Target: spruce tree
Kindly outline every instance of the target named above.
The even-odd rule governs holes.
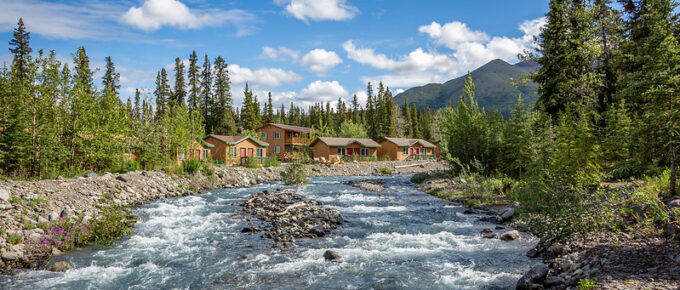
[[[119,92],[120,86],[120,74],[115,71],[115,66],[112,61],[110,55],[105,58],[106,65],[106,69],[104,74],[102,78],[102,82],[105,91],[110,89],[116,96]]]
[[[197,55],[195,51],[193,51],[189,58],[188,78],[189,82],[189,86],[188,107],[190,111],[200,111],[201,103],[201,85],[200,78]]]
[[[9,49],[13,56],[12,67],[12,73],[16,79],[23,81],[28,81],[28,77],[32,60],[31,59],[32,48],[30,46],[30,32],[27,31],[22,18],[17,21],[17,26],[14,30],[13,37],[8,44],[12,47]]]
[[[204,62],[202,67],[201,76],[200,107],[204,121],[206,132],[213,132],[214,122],[211,118],[210,113],[210,109],[212,105],[212,83],[213,79],[211,65],[210,61],[207,54],[206,54],[204,58]]]
[[[178,105],[185,104],[186,100],[187,94],[185,86],[184,65],[180,58],[176,58],[175,61],[175,69],[174,67],[175,78],[174,91],[172,95],[173,97],[173,103]]]
[[[273,110],[272,95],[270,91],[268,94],[267,112],[266,116],[265,123],[270,123],[274,122],[274,114]]]
[[[213,118],[213,126],[206,126],[206,129],[213,127],[214,133],[225,135],[231,135],[236,133],[236,126],[234,118],[233,105],[230,89],[230,82],[227,65],[224,59],[220,55],[215,59],[214,66],[215,77],[214,92],[213,96],[214,98],[211,115]]]

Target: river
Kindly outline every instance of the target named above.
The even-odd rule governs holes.
[[[156,201],[137,208],[135,212],[140,218],[129,237],[119,241],[111,248],[92,246],[57,257],[53,261],[67,260],[75,268],[65,273],[54,273],[46,271],[27,271],[17,275],[0,277],[2,288],[30,289],[43,288],[66,289],[247,289],[297,288],[320,289],[338,288],[361,289],[513,289],[518,278],[535,262],[524,255],[537,241],[523,234],[520,241],[508,242],[480,238],[480,230],[496,226],[463,214],[464,208],[416,190],[408,180],[409,176],[384,177],[386,190],[381,194],[347,186],[346,181],[367,178],[363,177],[316,178],[308,185],[297,188],[299,193],[340,211],[348,223],[322,239],[300,239],[294,247],[276,249],[257,235],[244,234],[239,231],[247,225],[240,213],[238,203],[248,195],[265,189],[288,188],[278,183],[270,183],[251,188],[216,190],[207,194]],[[339,262],[326,262],[322,254],[328,249],[334,250],[343,257]]]

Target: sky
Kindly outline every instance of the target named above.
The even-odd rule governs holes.
[[[179,56],[184,62],[195,49],[201,65],[206,54],[212,61],[219,55],[227,61],[232,85],[232,94],[236,107],[242,104],[244,87],[246,82],[262,102],[271,91],[275,105],[294,103],[302,107],[317,102],[334,102],[341,98],[349,102],[355,94],[365,103],[367,82],[382,82],[396,94],[409,88],[435,82],[443,82],[462,75],[492,60],[500,58],[511,63],[517,62],[517,54],[534,46],[533,37],[539,33],[548,9],[548,0],[522,0],[518,1],[482,0],[239,0],[232,1],[186,0],[78,1],[0,0],[0,40],[8,44],[20,16],[30,32],[32,49],[55,50],[61,60],[70,62],[77,47],[84,46],[93,66],[100,69],[96,75],[100,80],[103,70],[105,56],[111,56],[121,77],[121,99],[127,100],[138,87],[149,97],[153,91],[155,76],[164,67],[173,79],[174,59]],[[12,63],[9,49],[0,52],[0,63]]]

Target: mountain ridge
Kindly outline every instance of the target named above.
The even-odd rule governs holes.
[[[470,72],[475,85],[476,97],[479,107],[491,111],[496,109],[504,115],[508,116],[517,103],[518,95],[522,94],[523,102],[528,105],[535,104],[537,97],[537,84],[530,82],[515,88],[511,83],[511,79],[518,79],[529,74],[538,69],[539,65],[533,62],[522,62],[515,64],[510,64],[500,59],[495,59]],[[428,107],[434,109],[445,107],[451,102],[455,105],[462,95],[467,74],[460,77],[452,79],[443,83],[433,83],[411,88],[395,96],[395,103],[402,105],[407,96],[410,105],[414,104],[418,107]]]

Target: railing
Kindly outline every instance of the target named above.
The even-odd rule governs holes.
[[[345,155],[342,157],[343,161],[375,161],[377,160],[376,156],[370,155]]]
[[[425,160],[436,159],[436,156],[432,154],[427,154],[429,155],[409,155],[407,159],[408,160]]]
[[[290,145],[306,145],[310,143],[311,142],[311,138],[303,137],[287,137],[285,141],[285,144]]]
[[[274,157],[241,157],[240,160],[240,165],[255,164],[267,164],[271,162],[273,162],[277,159]]]

